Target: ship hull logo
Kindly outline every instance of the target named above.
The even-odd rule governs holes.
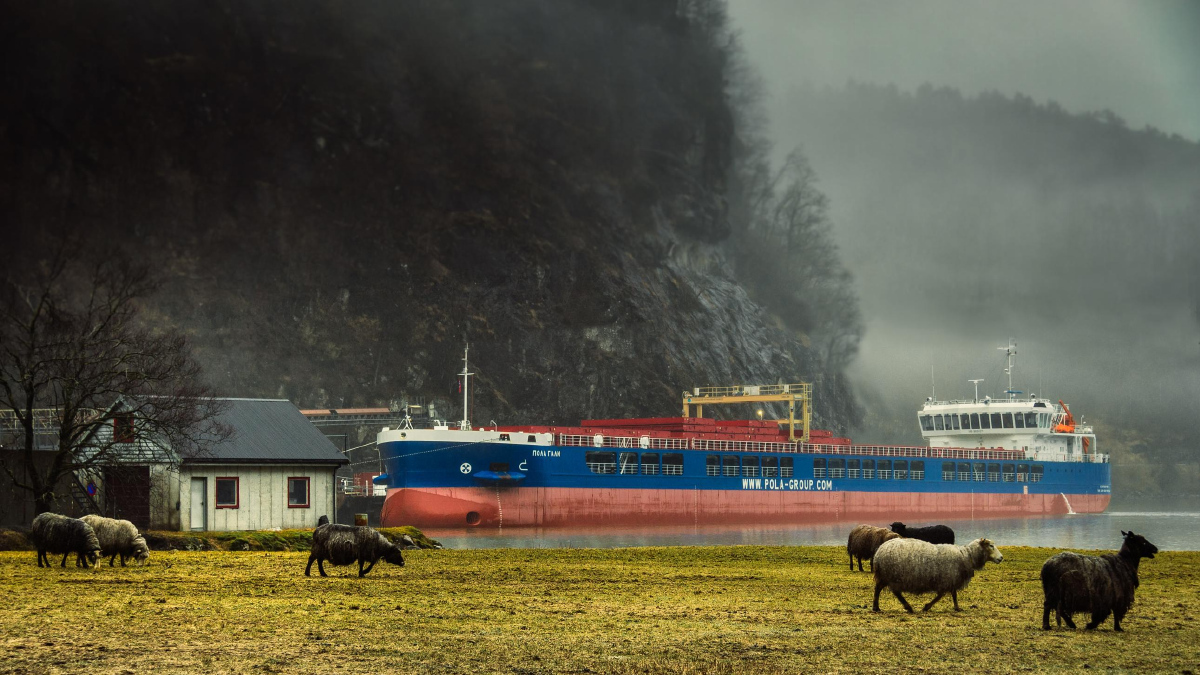
[[[472,469],[471,463],[462,463],[459,468],[460,472],[464,474],[469,474]]]

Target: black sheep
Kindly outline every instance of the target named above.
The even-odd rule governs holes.
[[[47,568],[52,566],[48,554],[63,554],[62,567],[64,567],[69,554],[76,554],[76,565],[89,567],[98,566],[101,547],[93,528],[84,521],[52,513],[41,513],[33,520],[29,538],[38,551],[38,566],[43,568],[43,560]]]
[[[1049,613],[1054,609],[1059,626],[1064,622],[1072,629],[1076,627],[1071,617],[1075,613],[1091,612],[1091,620],[1085,627],[1089,630],[1094,629],[1112,613],[1114,620],[1114,631],[1122,631],[1120,623],[1133,603],[1135,589],[1139,586],[1138,569],[1141,558],[1153,558],[1159,549],[1140,535],[1123,531],[1124,541],[1119,553],[1093,556],[1064,552],[1051,557],[1042,566],[1041,577],[1044,594],[1043,617],[1043,630],[1050,630]]]
[[[313,562],[317,562],[318,568],[321,576],[328,576],[323,567],[323,561],[327,559],[334,565],[349,565],[357,560],[359,567],[359,577],[365,576],[381,558],[392,564],[403,566],[404,560],[399,547],[393,544],[384,536],[370,527],[359,527],[340,524],[323,524],[316,528],[313,535],[313,544],[304,575],[309,576]]]
[[[892,531],[904,537],[922,540],[934,544],[955,544],[955,533],[950,527],[943,525],[936,525],[924,527],[907,527],[903,522],[894,522],[891,526]]]

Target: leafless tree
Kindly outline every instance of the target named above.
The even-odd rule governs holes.
[[[75,236],[63,236],[7,267],[0,287],[0,444],[12,449],[3,453],[3,469],[15,488],[30,491],[39,513],[52,509],[64,482],[81,472],[130,461],[176,465],[182,458],[202,455],[211,444],[228,437],[231,431],[218,420],[223,404],[200,379],[200,367],[192,357],[186,337],[173,328],[149,324],[142,316],[142,302],[158,287],[148,268],[115,251],[94,252]],[[50,450],[39,451],[39,441]]]

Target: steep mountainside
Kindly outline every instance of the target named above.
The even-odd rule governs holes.
[[[23,232],[70,225],[119,242],[166,273],[169,284],[150,309],[157,320],[189,332],[214,384],[231,396],[286,396],[302,406],[351,406],[432,401],[443,418],[461,414],[450,392],[466,340],[479,378],[473,420],[574,422],[582,417],[677,415],[679,391],[696,385],[816,380],[819,424],[836,428],[855,422],[857,410],[837,366],[828,369],[803,321],[772,315],[751,300],[734,270],[730,239],[750,225],[730,216],[730,177],[738,160],[738,132],[728,93],[732,45],[718,1],[596,1],[306,3],[185,1],[162,6],[115,0],[10,5],[0,52],[5,62],[0,122],[0,205]]]

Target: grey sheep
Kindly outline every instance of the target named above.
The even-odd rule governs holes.
[[[131,558],[141,564],[147,564],[149,556],[149,548],[144,538],[140,535],[136,526],[130,521],[103,517],[98,515],[90,514],[80,518],[94,529],[101,547],[101,556],[109,556],[109,565],[113,567],[116,556],[120,556],[121,565],[126,566],[127,559]]]
[[[891,530],[904,537],[922,540],[934,544],[955,544],[955,534],[950,527],[943,525],[936,525],[921,527],[909,527],[901,522],[896,522],[891,525]]]
[[[850,558],[850,570],[854,571],[855,558],[858,558],[858,570],[863,572],[862,559],[871,560],[871,568],[873,572],[873,558],[880,545],[886,541],[902,536],[885,528],[862,524],[855,527],[848,536],[847,551]]]
[[[67,556],[76,553],[76,565],[89,567],[98,566],[99,556],[101,548],[94,530],[84,521],[48,512],[37,515],[33,521],[29,538],[38,551],[38,567],[51,567],[48,554],[63,554],[61,567],[65,567]]]
[[[960,611],[956,593],[966,587],[976,571],[982,569],[988,561],[1001,563],[1004,555],[987,539],[977,539],[965,546],[945,544],[932,544],[916,539],[901,538],[884,542],[877,551],[873,563],[875,585],[873,610],[879,612],[879,595],[884,588],[889,588],[908,612],[914,612],[901,593],[936,593],[935,597],[922,610],[927,611],[948,592],[952,595],[955,611]]]
[[[365,576],[381,558],[392,564],[403,566],[404,560],[399,547],[393,544],[384,536],[371,527],[359,527],[340,524],[324,524],[317,527],[313,535],[313,544],[305,572],[305,576],[310,576],[311,567],[316,561],[321,576],[328,576],[323,567],[323,561],[327,559],[335,566],[348,565],[358,561],[359,577]]]
[[[1043,565],[1040,574],[1044,593],[1043,630],[1050,630],[1049,615],[1051,610],[1055,611],[1058,624],[1065,622],[1072,630],[1076,627],[1072,619],[1073,613],[1091,613],[1091,620],[1084,628],[1094,630],[1112,613],[1114,620],[1114,631],[1122,631],[1121,622],[1133,603],[1135,590],[1139,586],[1138,571],[1141,558],[1154,558],[1158,548],[1140,535],[1123,531],[1124,541],[1119,553],[1093,556],[1064,552],[1051,557]]]

